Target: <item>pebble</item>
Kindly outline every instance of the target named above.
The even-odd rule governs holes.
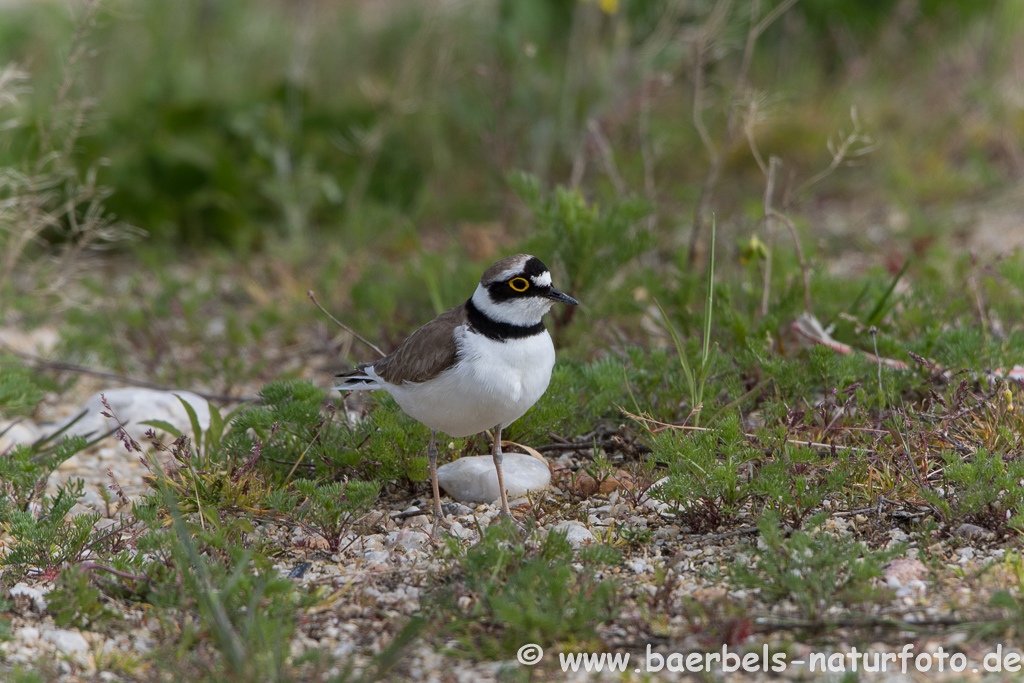
[[[29,444],[39,439],[42,435],[41,430],[35,425],[25,420],[18,421],[12,420],[0,420],[0,452],[3,452],[14,445],[19,444]]]
[[[366,536],[360,540],[362,550],[367,551],[380,550],[384,549],[385,543],[384,537],[380,534],[376,534],[372,535]]]
[[[17,630],[15,634],[18,639],[31,642],[37,641],[40,637],[40,629],[33,627],[25,627]]]
[[[582,544],[597,543],[597,538],[584,525],[576,521],[564,521],[552,527],[552,531],[566,532],[567,539],[573,548],[579,548]]]
[[[78,503],[84,506],[98,510],[103,510],[106,506],[105,501],[101,498],[99,494],[92,490],[84,492],[86,493],[78,499]]]
[[[437,474],[439,485],[456,501],[464,503],[492,503],[500,498],[495,467],[491,456],[469,456],[445,464],[438,468]],[[504,454],[502,465],[504,485],[509,499],[514,499],[525,495],[529,492],[549,487],[551,479],[550,471],[545,464],[530,456],[514,453]]]
[[[387,564],[390,558],[390,552],[385,550],[375,550],[373,551],[368,551],[363,553],[363,557],[367,564],[376,565],[382,565]]]
[[[43,632],[41,636],[43,640],[48,640],[53,643],[60,652],[69,655],[80,652],[86,652],[89,648],[88,643],[81,633],[77,631],[62,629]]]
[[[653,571],[653,566],[643,559],[639,558],[634,558],[626,562],[627,567],[636,574],[642,574],[648,571]]]
[[[59,428],[71,423],[82,410],[87,411],[83,417],[68,428],[66,433],[70,435],[99,435],[117,426],[117,421],[103,416],[101,412],[107,412],[102,403],[102,395],[106,398],[113,412],[133,438],[141,443],[145,443],[145,433],[153,427],[141,424],[145,421],[161,420],[170,424],[183,433],[192,434],[191,422],[186,411],[178,397],[186,401],[195,410],[200,427],[205,430],[210,424],[209,405],[206,400],[191,392],[185,391],[172,392],[133,387],[107,389],[92,395],[79,410],[60,424]]]
[[[429,542],[429,535],[423,532],[406,529],[402,529],[401,531],[389,533],[386,538],[386,545],[396,547],[407,551],[418,549],[422,547]]]
[[[44,612],[47,608],[47,602],[45,596],[49,591],[42,589],[31,587],[24,583],[19,583],[9,590],[9,595],[14,598],[21,596],[25,596],[31,603],[34,608],[37,612]]]
[[[994,533],[982,527],[973,524],[965,523],[959,526],[954,533],[957,535],[972,540],[989,540],[995,537]]]
[[[477,536],[476,532],[463,526],[462,524],[456,521],[452,521],[450,528],[446,531],[453,537],[465,540],[472,540]]]
[[[14,351],[43,356],[47,355],[60,342],[60,334],[57,328],[52,326],[44,326],[28,330],[23,329],[20,325],[6,325],[0,327],[0,346]]]
[[[150,651],[153,646],[153,636],[150,631],[143,629],[134,629],[132,637],[132,646],[135,651],[144,654]]]

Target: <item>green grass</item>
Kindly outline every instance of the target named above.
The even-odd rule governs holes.
[[[752,547],[748,552],[756,555],[751,567],[741,560],[729,568],[730,580],[734,585],[759,591],[769,602],[776,602],[788,598],[796,603],[799,615],[812,621],[821,620],[826,610],[833,605],[851,606],[878,600],[886,592],[871,581],[881,576],[886,562],[902,555],[906,548],[898,546],[885,550],[872,551],[857,541],[836,536],[819,527],[828,514],[820,514],[808,520],[808,530],[795,532],[787,538],[780,526],[780,516],[766,514],[758,525],[765,547],[763,551]]]
[[[165,441],[125,447],[150,464],[152,491],[117,518],[118,535],[97,528],[95,515],[68,516],[82,490],[74,480],[46,495],[48,475],[89,443],[59,438],[0,451],[0,529],[13,543],[0,558],[0,587],[25,578],[54,581],[49,613],[58,624],[124,634],[136,609],[156,614],[160,644],[151,653],[104,661],[125,680],[185,676],[192,680],[369,680],[406,675],[397,662],[420,644],[473,662],[511,660],[524,641],[561,651],[602,646],[605,627],[627,624],[638,632],[741,643],[756,625],[746,598],[678,598],[679,573],[666,567],[682,542],[662,544],[669,521],[683,537],[756,532],[759,541],[712,575],[828,632],[840,613],[870,621],[884,561],[907,552],[867,530],[852,539],[832,533],[828,514],[901,504],[921,518],[903,528],[933,572],[948,571],[939,548],[963,523],[981,526],[1009,545],[1023,532],[1021,386],[993,374],[1024,362],[1024,259],[964,254],[957,237],[962,207],[980,204],[1015,183],[1014,153],[1024,122],[1004,88],[1024,26],[1011,1],[979,14],[970,3],[925,3],[912,21],[879,2],[869,10],[838,1],[825,15],[802,2],[758,37],[748,72],[742,67],[751,4],[736,2],[717,25],[714,2],[666,19],[663,3],[621,2],[617,13],[575,0],[505,0],[486,7],[419,5],[404,12],[231,0],[220,3],[84,5],[68,13],[42,2],[2,10],[0,60],[17,59],[29,71],[0,89],[0,318],[9,328],[59,327],[58,359],[167,385],[259,400],[236,410],[215,409],[212,426],[187,436],[155,421]],[[481,271],[502,254],[534,252],[554,270],[556,286],[581,300],[550,319],[560,356],[546,395],[504,436],[536,448],[582,442],[570,459],[574,476],[632,474],[640,487],[616,494],[627,510],[590,546],[575,550],[558,534],[523,536],[497,525],[471,546],[450,541],[424,585],[419,615],[390,620],[382,654],[337,659],[325,652],[292,657],[290,646],[329,597],[276,574],[275,561],[322,552],[312,545],[275,547],[256,528],[269,518],[323,541],[323,560],[369,532],[361,515],[428,495],[425,447],[429,433],[385,396],[364,396],[355,422],[327,387],[334,373],[372,356],[320,317],[306,293],[387,350],[418,325],[469,296]],[[68,374],[6,353],[0,357],[0,417],[45,419],[44,402],[77,390]],[[1018,594],[1007,590],[977,605],[976,638],[1015,627],[1022,611]],[[533,521],[588,520],[591,500],[573,491],[531,501]],[[809,311],[852,353],[801,345],[790,325]],[[103,231],[117,216],[149,236],[100,260],[76,251],[137,233]],[[850,134],[852,105],[862,126],[856,155],[832,163],[825,140]],[[637,586],[624,561],[639,557],[655,564],[654,592]],[[717,231],[690,249],[688,233],[699,210]],[[767,215],[785,214],[765,229],[766,159],[779,158]],[[453,440],[443,459],[485,450],[478,436]],[[0,663],[11,680],[46,680],[52,663],[32,671]],[[707,139],[693,120],[696,81],[704,88],[700,115]],[[863,354],[876,354],[908,364],[880,369]],[[1020,591],[1019,558],[1002,569]],[[702,72],[694,64],[700,35],[708,39]],[[868,266],[839,268],[852,254]]]
[[[618,552],[606,546],[594,546],[575,553],[563,533],[553,531],[538,545],[523,543],[516,529],[507,523],[486,529],[480,542],[467,550],[456,543],[449,544],[452,555],[446,579],[440,583],[426,612],[444,624],[445,632],[457,643],[454,648],[458,655],[491,661],[512,658],[524,643],[536,643],[546,648],[563,643],[574,648],[597,645],[597,627],[615,618],[618,601],[614,582],[598,578],[597,571],[620,561]],[[583,568],[578,570],[571,565],[576,560]]]

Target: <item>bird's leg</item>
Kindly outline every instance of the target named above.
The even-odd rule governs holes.
[[[501,433],[502,425],[498,424],[494,429],[493,434],[493,459],[496,471],[501,503],[501,516],[513,519],[508,505],[507,494],[503,480],[502,462],[503,456],[501,448]]]
[[[444,514],[441,506],[438,481],[437,476],[437,467],[438,451],[436,443],[436,430],[431,430],[431,434],[427,452],[428,456],[433,495],[434,507],[433,512],[434,522],[430,536],[432,540],[439,526],[445,526],[447,529],[447,524],[444,519]]]

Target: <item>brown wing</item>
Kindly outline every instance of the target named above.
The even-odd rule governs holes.
[[[467,316],[464,303],[440,315],[414,332],[393,352],[384,358],[373,363],[375,373],[389,383],[400,384],[404,381],[413,382],[421,382],[434,378],[455,362],[458,351],[453,334],[454,329],[466,323]]]

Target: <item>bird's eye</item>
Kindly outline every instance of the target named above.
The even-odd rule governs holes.
[[[516,292],[523,292],[527,290],[530,286],[530,282],[525,278],[521,277],[517,277],[508,281],[508,285]]]

